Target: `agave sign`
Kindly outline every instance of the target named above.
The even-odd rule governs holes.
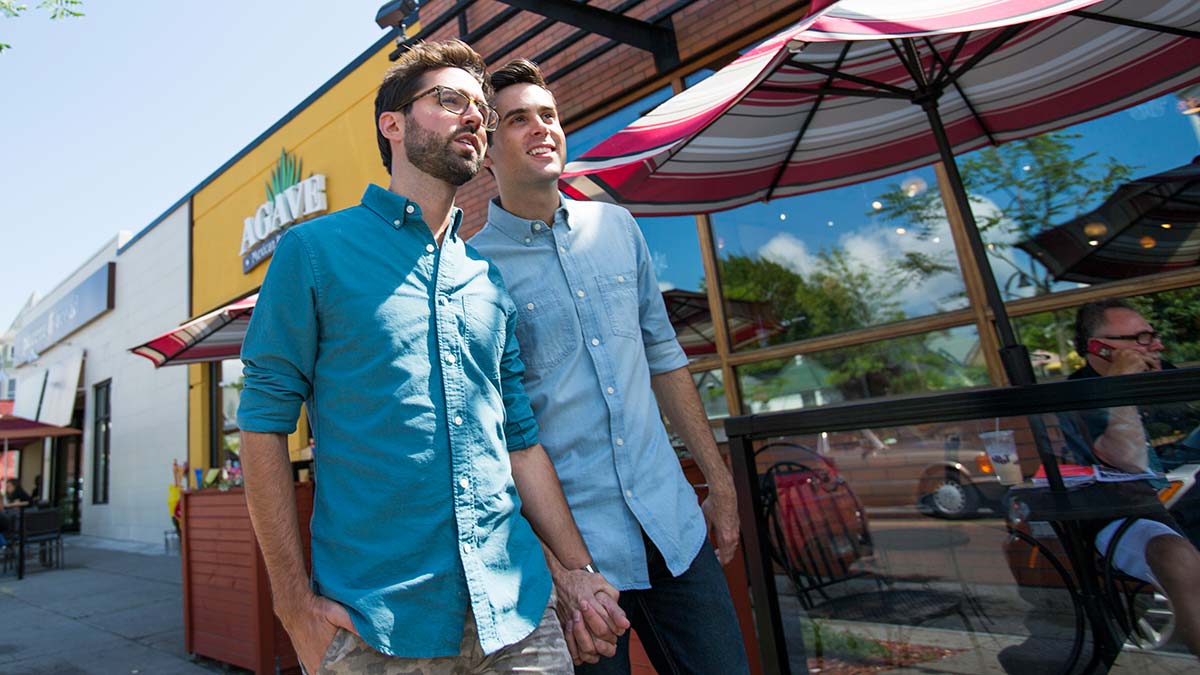
[[[327,200],[325,191],[326,179],[323,174],[313,174],[301,181],[302,170],[301,162],[282,149],[280,158],[272,172],[266,187],[267,200],[257,208],[253,217],[245,217],[240,252],[243,264],[243,273],[248,273],[272,255],[283,231],[293,224],[310,216],[327,210]]]

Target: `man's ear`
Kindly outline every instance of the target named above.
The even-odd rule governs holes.
[[[403,142],[404,134],[404,125],[403,114],[397,111],[390,111],[381,113],[378,120],[378,127],[381,134],[386,138],[392,141],[399,142]]]

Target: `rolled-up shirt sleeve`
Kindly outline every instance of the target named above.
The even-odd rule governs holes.
[[[510,452],[531,447],[539,442],[538,426],[523,384],[525,368],[520,356],[520,350],[516,335],[517,312],[515,308],[507,312],[504,349],[500,369],[502,397],[505,410],[505,420],[504,427],[507,448]],[[499,279],[498,271],[493,278]]]
[[[317,348],[318,328],[317,309],[318,293],[312,261],[302,238],[295,231],[289,231],[280,238],[258,298],[242,347],[241,357],[244,364],[244,380],[237,416],[240,429],[259,433],[291,433],[295,431],[300,407],[311,395]]]
[[[687,366],[688,359],[677,339],[669,318],[655,272],[652,258],[640,228],[633,217],[626,210],[627,228],[636,246],[639,304],[639,317],[645,353],[651,375],[657,375]]]

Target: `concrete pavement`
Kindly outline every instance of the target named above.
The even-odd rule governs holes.
[[[18,581],[13,572],[0,576],[0,673],[18,675],[143,674],[154,673],[207,675],[213,672],[243,672],[209,661],[193,662],[184,649],[180,559],[177,553],[164,554],[163,547],[69,535],[65,543],[65,566],[61,569],[43,569],[35,558],[28,563],[25,579]]]

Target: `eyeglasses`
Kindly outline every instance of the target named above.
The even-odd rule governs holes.
[[[435,86],[411,97],[397,107],[397,111],[417,100],[432,93],[437,93],[439,105],[448,112],[458,115],[464,115],[473,103],[483,118],[482,126],[485,131],[493,132],[498,128],[499,118],[498,112],[484,101],[478,100],[455,88],[440,85]]]
[[[1135,334],[1127,335],[1118,335],[1102,336],[1103,339],[1116,340],[1131,340],[1142,346],[1151,346],[1158,338],[1157,332],[1152,331],[1142,331]]]

